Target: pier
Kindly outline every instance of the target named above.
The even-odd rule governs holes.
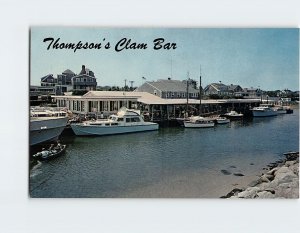
[[[79,114],[84,115],[93,115],[98,116],[102,115],[106,117],[117,112],[123,106],[140,110],[147,121],[157,122],[162,125],[167,125],[171,126],[175,124],[177,118],[182,118],[194,115],[210,116],[223,114],[232,110],[243,113],[246,117],[251,115],[250,109],[260,104],[261,100],[259,99],[211,99],[201,100],[201,105],[199,99],[190,99],[187,104],[187,99],[165,99],[146,92],[135,92],[113,91],[91,91],[82,96],[53,96],[54,101],[56,102],[58,107],[64,107],[72,111],[75,115]]]

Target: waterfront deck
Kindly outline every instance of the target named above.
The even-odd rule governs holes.
[[[253,107],[258,106],[261,101],[260,99],[207,99],[201,100],[201,106],[199,99],[183,99],[168,98],[170,99],[161,98],[155,95],[145,92],[134,92],[112,91],[91,91],[82,96],[53,96],[54,99],[59,107],[66,107],[74,113],[77,114],[91,114],[100,115],[101,113],[105,116],[116,113],[118,109],[124,106],[131,108],[139,109],[146,119],[150,121],[157,122],[174,121],[174,119],[194,115],[201,115],[206,116],[223,114],[231,110],[243,113],[246,116],[252,115],[250,109]]]

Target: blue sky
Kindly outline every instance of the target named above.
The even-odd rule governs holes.
[[[149,81],[171,77],[171,69],[173,79],[182,80],[186,79],[189,71],[190,77],[199,80],[200,64],[202,72],[202,85],[221,81],[225,84],[238,84],[244,87],[259,87],[265,90],[286,89],[299,90],[299,29],[204,29],[190,28],[185,29],[175,28],[108,28],[86,27],[31,27],[31,85],[39,85],[40,78],[48,74],[54,74],[55,77],[66,69],[71,69],[74,73],[79,73],[83,64],[94,72],[99,86],[110,85],[124,86],[124,79],[135,81],[133,86],[139,86],[144,82],[143,77]],[[90,50],[67,50],[53,49],[47,50],[49,43],[44,43],[43,39],[49,37],[60,38],[60,42],[71,43],[83,42],[96,43],[103,42],[103,38],[112,45],[110,49]],[[145,50],[124,50],[118,53],[114,49],[114,45],[124,37],[136,43],[147,43],[149,47]],[[153,50],[153,40],[162,37],[167,42],[176,43],[177,47],[175,50]]]

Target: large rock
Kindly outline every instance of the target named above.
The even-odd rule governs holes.
[[[277,175],[277,174],[281,173],[285,173],[290,172],[290,169],[288,167],[284,166],[282,167],[280,167],[274,174],[276,177]]]
[[[280,168],[277,167],[275,168],[274,168],[266,173],[266,174],[270,175],[274,175],[274,173]]]
[[[299,177],[291,171],[290,170],[287,172],[281,173],[277,173],[277,175],[276,175],[274,180],[277,180],[279,185],[283,183],[288,183],[294,181],[292,180]]]
[[[268,191],[262,191],[257,193],[257,198],[267,199],[274,198],[275,198],[275,195]]]
[[[290,167],[290,166],[295,164],[297,162],[295,161],[286,161],[285,165],[286,167]]]
[[[275,191],[275,195],[276,197],[291,198],[299,198],[299,183],[298,178],[296,178],[291,182],[287,183],[283,183],[278,186]]]
[[[288,168],[292,171],[292,172],[298,176],[299,176],[299,164],[297,163],[292,165]]]
[[[245,191],[238,193],[238,197],[241,198],[253,198],[255,197],[257,192],[261,190],[260,189],[259,187],[248,187]]]

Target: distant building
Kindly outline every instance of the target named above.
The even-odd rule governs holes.
[[[96,90],[97,84],[96,79],[94,73],[90,70],[85,68],[84,64],[81,71],[77,76],[72,70],[68,69],[57,75],[57,78],[54,78],[53,74],[49,74],[41,78],[41,87],[53,87],[54,89],[54,94],[57,95],[62,95],[66,92],[81,90],[85,90],[89,91],[92,90]],[[52,88],[50,92],[52,95]]]
[[[250,87],[252,88],[244,88],[243,91],[243,97],[246,98],[256,98],[261,97],[262,92],[263,91],[258,88],[256,88]]]
[[[230,95],[230,92],[227,85],[220,83],[212,83],[208,85],[204,88],[204,94],[208,96],[211,95],[217,95],[221,96]]]
[[[60,75],[59,73],[57,76],[56,95],[61,95],[65,93],[66,92],[71,91],[73,87],[72,84],[72,78],[77,75],[72,71],[69,69],[68,69],[61,73]]]
[[[53,74],[49,74],[41,78],[41,86],[52,86],[54,87],[57,83],[57,79],[53,77]]]
[[[204,94],[208,96],[210,95],[229,96],[234,96],[238,97],[239,96],[243,96],[243,88],[239,85],[235,85],[233,84],[227,85],[220,83],[211,83],[204,88]]]
[[[97,84],[95,76],[93,72],[85,67],[85,65],[82,65],[82,69],[80,73],[72,78],[72,85],[73,91],[84,90],[90,91],[91,90],[96,90]]]
[[[231,84],[226,87],[228,87],[228,91],[231,95],[235,96],[239,96],[241,92],[242,93],[243,92],[243,88],[239,85],[235,85]]]
[[[187,81],[173,80],[169,78],[169,79],[165,80],[161,79],[156,81],[147,82],[149,81],[147,81],[135,90],[137,92],[147,92],[165,99],[178,99],[187,98]],[[188,88],[189,98],[194,99],[198,99],[199,97],[199,90],[197,90],[190,84],[189,83]]]
[[[47,96],[55,95],[55,87],[51,86],[32,86],[34,85],[30,86],[30,97],[46,96],[49,95]]]

